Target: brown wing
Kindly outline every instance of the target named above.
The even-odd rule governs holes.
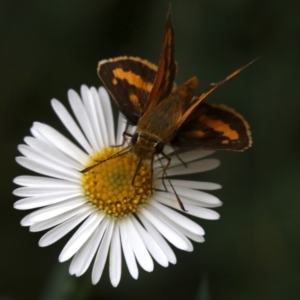
[[[136,125],[141,115],[147,100],[152,89],[154,80],[157,72],[157,66],[145,60],[143,60],[137,57],[130,57],[124,56],[111,59],[105,60],[99,62],[97,71],[100,78],[114,100],[120,110],[132,124]]]
[[[257,58],[253,60],[249,62],[249,63],[238,69],[220,81],[216,83],[211,84],[201,95],[192,102],[190,106],[182,117],[180,123],[179,122],[179,127],[187,121],[190,117],[194,110],[198,109],[197,108],[202,102],[205,98],[220,86],[238,74],[258,59],[259,58]]]
[[[205,103],[201,103],[192,113],[187,121],[179,130],[175,138],[171,142],[172,146],[189,147],[198,147],[202,149],[224,150],[241,151],[251,146],[252,141],[251,139],[251,135],[248,124],[242,116],[234,110],[223,105],[212,105]]]
[[[171,17],[170,9],[169,8],[166,24],[163,43],[161,55],[159,64],[153,87],[145,105],[143,112],[150,110],[154,107],[163,99],[170,94],[172,90],[176,73],[177,68],[176,63],[174,59],[174,32]]]

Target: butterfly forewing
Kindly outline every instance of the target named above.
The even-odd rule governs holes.
[[[169,10],[167,18],[162,49],[160,60],[156,76],[153,87],[144,108],[144,112],[151,109],[156,106],[159,102],[167,97],[171,92],[174,85],[174,81],[175,79],[177,66],[174,57],[174,31],[172,23],[170,10]]]
[[[153,84],[157,71],[157,66],[145,60],[143,60],[137,57],[130,57],[124,56],[111,59],[100,61],[98,65],[98,75],[114,100],[120,110],[131,123],[135,125],[137,124],[153,86]]]
[[[222,105],[212,105],[202,102],[193,112],[186,121],[180,128],[175,138],[171,142],[172,145],[180,147],[195,147],[203,149],[224,150],[241,151],[247,148],[251,145],[251,136],[248,124],[243,117],[232,109]]]

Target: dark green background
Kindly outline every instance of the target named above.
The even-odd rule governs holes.
[[[221,183],[224,189],[214,192],[225,204],[218,210],[222,216],[219,221],[199,221],[206,231],[206,243],[196,245],[192,254],[175,250],[179,262],[165,269],[156,264],[154,272],[149,274],[141,270],[137,281],[131,278],[125,265],[120,286],[116,290],[110,285],[107,268],[100,283],[94,287],[90,283],[90,268],[84,277],[77,279],[67,275],[68,262],[57,265],[57,258],[67,238],[43,250],[36,245],[42,233],[28,233],[28,228],[22,228],[19,223],[25,212],[13,210],[12,180],[15,176],[28,173],[15,163],[14,157],[18,155],[17,146],[28,133],[33,121],[41,121],[62,130],[62,126],[50,106],[50,99],[54,97],[67,104],[66,92],[70,87],[79,90],[81,84],[100,86],[95,70],[99,60],[121,55],[134,55],[158,63],[168,1],[58,0],[36,1],[1,1],[0,5],[1,121],[1,150],[0,299],[209,299],[199,296],[200,282],[205,289],[209,287],[210,299],[252,300],[298,299],[300,295],[300,155],[300,1],[231,0],[171,1],[175,31],[176,59],[179,65],[177,82],[181,83],[196,74],[200,80],[199,94],[210,82],[217,81],[254,58],[261,56],[259,60],[209,97],[208,102],[225,104],[236,109],[247,118],[251,126],[254,142],[253,147],[244,153],[216,153],[223,163],[219,169],[199,175],[200,179]]]

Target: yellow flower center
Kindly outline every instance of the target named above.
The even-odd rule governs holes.
[[[144,204],[152,193],[151,170],[149,164],[143,161],[138,170],[137,169],[139,159],[133,154],[129,152],[114,158],[109,159],[122,149],[118,147],[105,147],[102,151],[95,154],[88,163],[85,168],[96,165],[82,174],[82,184],[86,195],[93,204],[97,206],[99,210],[104,211],[108,214],[117,217],[124,216],[130,213],[136,212],[140,206]],[[97,165],[95,164],[104,161]]]

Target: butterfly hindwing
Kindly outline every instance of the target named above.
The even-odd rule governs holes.
[[[182,147],[195,147],[203,149],[224,150],[241,151],[247,148],[251,145],[251,136],[248,124],[243,117],[232,109],[222,105],[213,105],[202,102],[193,112],[189,117],[189,118],[179,129],[175,139],[171,143],[172,145]]]
[[[157,66],[145,60],[143,60],[137,57],[130,57],[124,56],[111,59],[105,60],[99,62],[97,71],[100,78],[114,100],[120,110],[132,124],[136,125],[144,109],[145,103],[148,98],[153,86],[153,84],[157,71]]]

